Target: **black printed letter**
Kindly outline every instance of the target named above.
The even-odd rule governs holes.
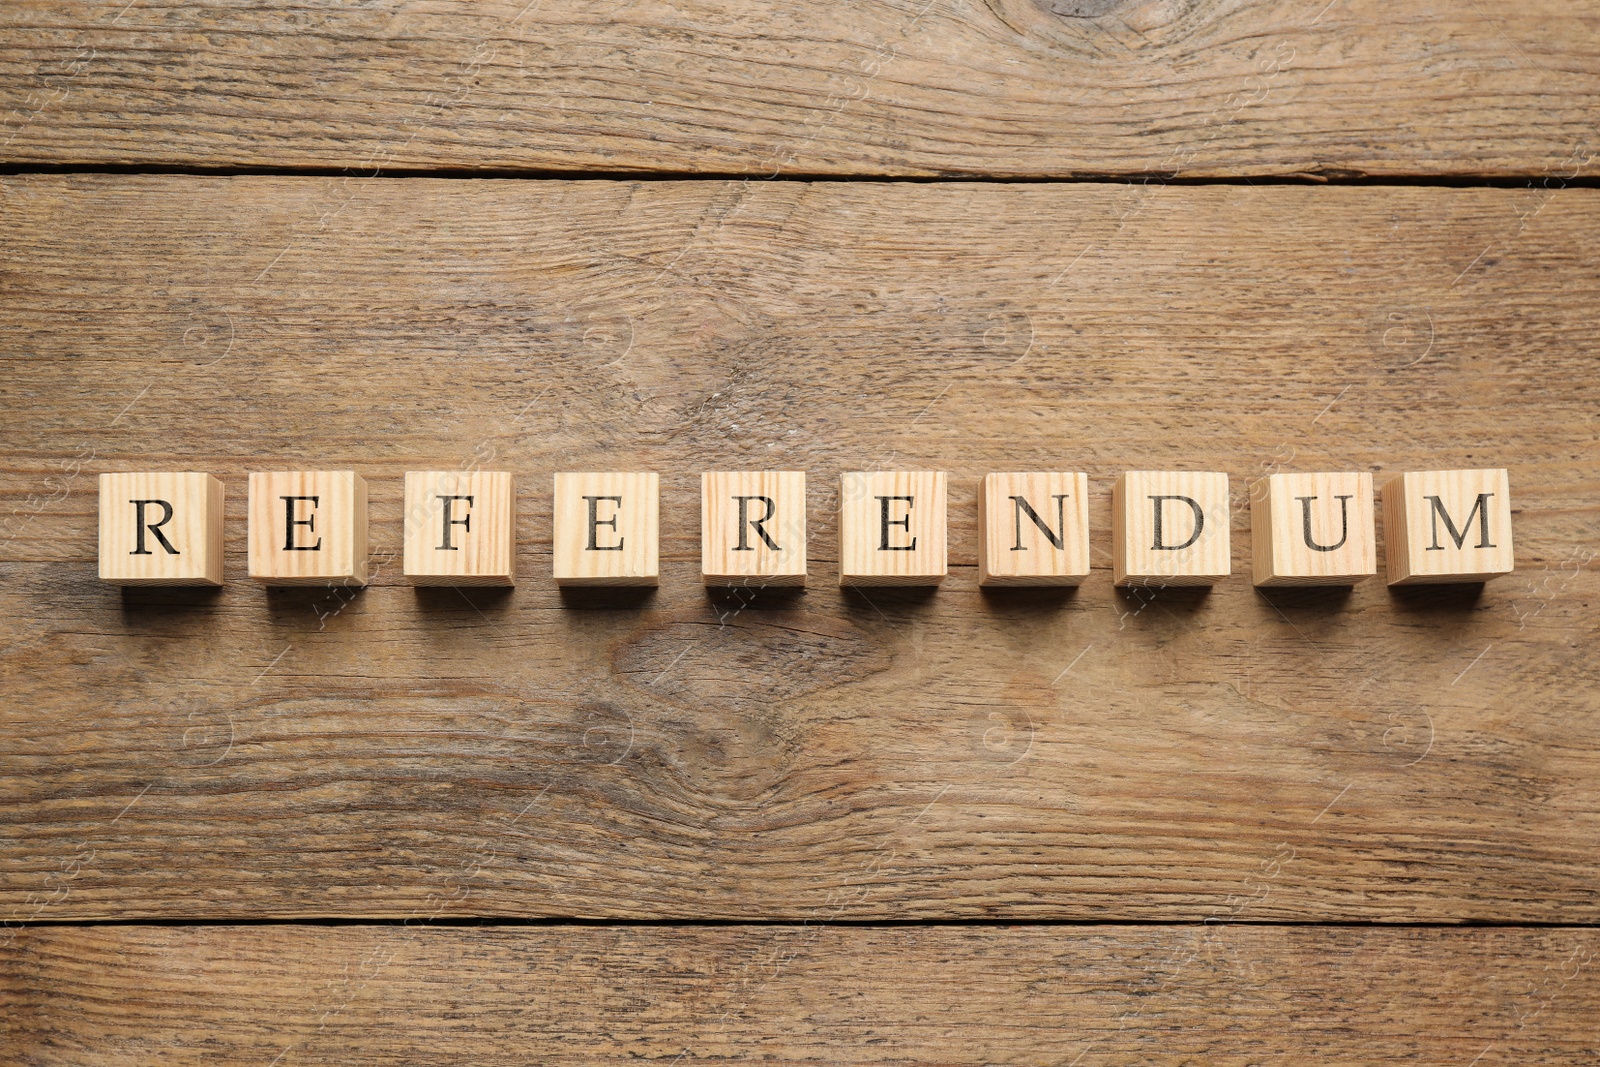
[[[748,543],[748,528],[753,527],[760,538],[773,551],[781,551],[780,547],[764,529],[763,523],[773,518],[775,511],[775,501],[767,496],[756,496],[734,496],[739,505],[739,539],[734,551],[754,551],[753,547]],[[748,513],[748,503],[753,500],[760,501],[765,505],[763,515],[757,519],[750,519]]]
[[[909,533],[910,509],[914,504],[914,498],[910,496],[879,496],[881,515],[881,527],[880,550],[888,551],[897,550],[910,551],[916,549],[917,537],[912,537],[909,545],[889,545],[889,527],[894,526],[901,526]],[[906,515],[899,519],[890,519],[890,501],[905,501],[908,506]]]
[[[1194,544],[1202,534],[1204,519],[1202,507],[1193,499],[1182,495],[1153,495],[1149,497],[1154,503],[1154,533],[1152,549],[1176,551],[1187,548]],[[1194,525],[1192,535],[1181,544],[1168,545],[1163,542],[1163,503],[1168,500],[1181,500],[1191,507],[1194,517]]]
[[[129,500],[136,508],[136,547],[130,554],[136,555],[153,553],[146,549],[145,535],[147,528],[168,554],[180,554],[159,529],[173,518],[174,511],[171,503],[164,500],[150,499],[152,500]],[[153,523],[146,523],[145,507],[151,504],[159,505],[162,509],[162,519]]]
[[[320,550],[321,539],[320,535],[314,545],[295,545],[294,540],[294,531],[296,526],[306,526],[309,532],[314,532],[314,514],[304,519],[296,519],[295,514],[295,504],[299,501],[310,501],[314,509],[319,503],[319,496],[282,496],[281,498],[285,503],[285,522],[286,526],[284,551],[294,551],[298,550],[313,551]]]
[[[1476,548],[1491,548],[1498,547],[1490,542],[1487,502],[1493,493],[1479,493],[1473,507],[1466,517],[1459,531],[1444,508],[1438,495],[1428,495],[1423,498],[1431,502],[1432,534],[1433,543],[1427,550],[1444,550],[1438,539],[1438,519],[1443,519],[1449,535],[1458,549],[1462,548],[1475,513],[1479,517],[1480,541]]]
[[[1314,540],[1312,532],[1311,502],[1317,498],[1313,496],[1296,497],[1302,503],[1303,513],[1303,540],[1310,549],[1321,552],[1329,552],[1341,548],[1346,542],[1348,535],[1348,501],[1353,495],[1335,495],[1341,506],[1341,536],[1336,543],[1329,545],[1321,545]]]
[[[615,531],[617,527],[617,515],[602,520],[597,518],[597,502],[603,500],[612,502],[620,509],[623,499],[619,496],[585,496],[588,506],[588,541],[586,549],[592,551],[622,551],[625,539],[619,536],[617,543],[609,546],[598,546],[597,541],[597,526],[608,525]]]
[[[442,542],[438,550],[459,550],[459,546],[452,545],[452,525],[462,525],[466,532],[470,532],[470,513],[460,519],[453,519],[452,514],[453,501],[460,500],[465,500],[469,508],[473,505],[474,500],[473,496],[452,496],[440,495],[436,497],[442,502],[443,520]]]
[[[1016,536],[1013,551],[1025,550],[1022,540],[1021,524],[1024,513],[1033,522],[1056,549],[1064,548],[1065,525],[1064,520],[1064,501],[1068,494],[1058,494],[1051,497],[1058,503],[1058,524],[1061,530],[1059,534],[1053,532],[1022,496],[1010,496],[1015,503],[1015,520]]]

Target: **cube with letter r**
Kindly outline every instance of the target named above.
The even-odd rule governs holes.
[[[701,509],[702,579],[707,586],[804,586],[806,579],[806,477],[803,471],[703,472]]]
[[[167,585],[222,586],[223,488],[221,481],[206,472],[106,473],[99,477],[99,580],[122,586],[154,586]]]

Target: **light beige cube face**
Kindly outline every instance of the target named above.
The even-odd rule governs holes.
[[[1288,473],[1271,475],[1252,485],[1251,506],[1253,581],[1257,587],[1354,584],[1376,574],[1376,532],[1372,475],[1366,472],[1338,473]]]
[[[616,473],[558,473],[554,475],[553,525],[553,577],[560,586],[656,586],[659,581],[659,476],[651,471]]]
[[[1504,469],[1405,472],[1384,485],[1382,490],[1388,585],[1401,585],[1482,581],[1514,571],[1514,563],[1508,471]]]
[[[766,471],[762,472],[706,472],[702,474],[701,542],[703,582],[711,586],[804,586],[806,577],[806,491],[804,471]]]
[[[1084,473],[1059,472],[989,473],[980,485],[979,574],[982,586],[1076,586],[1089,574],[1087,479]]]
[[[127,586],[219,586],[223,584],[223,483],[204,472],[102,474],[99,478],[99,577],[102,582]]]
[[[1225,473],[1130,471],[1120,476],[1113,487],[1113,565],[1115,585],[1124,586],[1158,586],[1211,585],[1231,574],[1229,495],[1228,477]]]
[[[366,585],[368,573],[368,536],[367,491],[364,480],[351,471],[318,471],[310,472],[258,472],[250,474],[248,508],[248,576],[264,585]]]
[[[841,585],[939,585],[947,576],[947,477],[945,472],[847,472],[842,474],[839,507]]]
[[[423,586],[446,585],[510,586],[514,584],[515,550],[515,485],[511,472],[449,471],[405,473],[404,574],[413,584]]]

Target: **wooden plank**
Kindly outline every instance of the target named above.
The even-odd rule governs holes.
[[[1600,1057],[1600,940],[1592,928],[1367,928],[1208,925],[1072,927],[591,927],[497,928],[296,926],[32,928],[0,950],[0,987],[9,1008],[0,1019],[0,1039],[26,1064],[213,1063],[308,1064],[771,1062],[1010,1064],[1241,1064],[1266,1062],[1576,1064]]]
[[[0,160],[11,164],[349,168],[352,174],[408,168],[829,175],[1513,175],[1558,182],[1593,173],[1600,116],[1600,7],[1557,0],[1481,0],[1458,6],[1418,0],[947,0],[883,0],[845,5],[713,0],[644,3],[442,0],[424,5],[150,0],[134,4],[80,0],[11,0],[0,8]]]
[[[4,180],[4,410],[0,433],[0,675],[4,681],[0,918],[473,915],[908,919],[932,917],[1597,921],[1600,917],[1600,739],[1596,545],[1600,193],[1446,189],[552,182],[37,176]],[[1490,465],[1510,468],[1520,570],[1481,589],[1254,591],[1249,580],[1248,482],[1275,469],[1391,471]],[[95,581],[94,474],[111,469],[212,471],[229,484],[225,589],[122,594]],[[375,584],[362,593],[262,590],[244,580],[243,478],[287,462],[358,471],[370,485]],[[1233,576],[1208,595],[1112,591],[1108,486],[1121,469],[1226,470],[1234,481]],[[512,594],[413,590],[400,575],[402,472],[478,464],[518,474],[520,583]],[[699,578],[699,472],[769,466],[810,472],[811,589],[783,599],[706,594]],[[560,594],[550,580],[549,473],[570,468],[662,471],[662,586],[654,595]],[[1093,573],[1077,593],[977,591],[976,485],[987,470],[1088,471]],[[939,592],[838,590],[835,492],[842,469],[949,470],[951,576]]]

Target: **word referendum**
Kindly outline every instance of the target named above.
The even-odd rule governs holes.
[[[1514,570],[1507,470],[1405,472],[1382,486],[1388,584],[1482,581]],[[206,473],[121,473],[100,475],[99,564],[101,581],[123,585],[222,585],[223,489],[221,481]],[[1376,517],[1371,473],[1274,473],[1251,487],[1253,579],[1258,586],[1353,584],[1376,574]],[[268,585],[366,584],[367,572],[367,483],[348,471],[252,473],[248,493],[248,574]],[[1113,571],[1118,586],[1209,585],[1230,575],[1229,478],[1223,473],[1129,471],[1113,484]],[[412,472],[405,474],[404,574],[417,585],[514,585],[515,489],[511,472]],[[1082,472],[989,473],[979,488],[979,583],[988,586],[1075,586],[1089,574],[1087,478]],[[947,574],[947,475],[943,472],[854,472],[841,475],[839,514],[840,582],[844,585],[937,585]],[[659,480],[656,473],[556,473],[553,482],[553,578],[561,586],[652,586],[658,584]],[[702,475],[702,576],[707,585],[800,586],[806,581],[806,476],[802,471],[709,472]]]

